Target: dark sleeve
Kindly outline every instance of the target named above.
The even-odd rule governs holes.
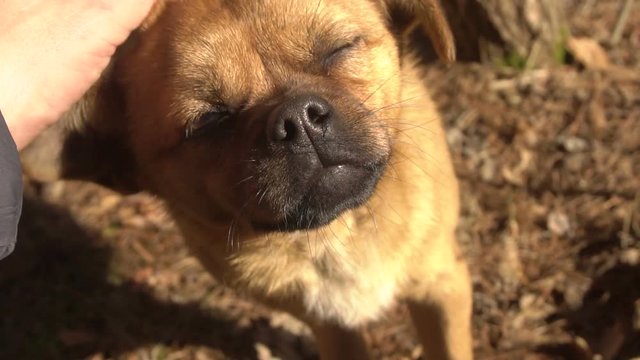
[[[0,112],[0,260],[9,255],[13,250],[15,246],[17,234],[17,227],[22,208],[22,183],[21,168],[17,148],[10,134],[5,121]]]

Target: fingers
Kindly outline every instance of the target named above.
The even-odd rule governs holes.
[[[112,38],[116,45],[121,44],[128,36],[132,31],[140,25],[149,13],[156,0],[98,0],[102,8],[108,12],[109,21],[113,30]]]
[[[115,19],[118,19],[121,25],[130,31],[136,28],[145,18],[156,1],[157,0],[100,0],[103,2],[109,3]]]

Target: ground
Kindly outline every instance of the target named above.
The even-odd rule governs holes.
[[[462,183],[462,216],[458,236],[468,256],[473,277],[475,354],[478,359],[591,359],[598,353],[603,360],[640,357],[640,9],[635,7],[619,44],[606,45],[618,18],[619,1],[602,1],[579,5],[572,20],[572,35],[588,37],[601,43],[611,63],[603,70],[591,70],[577,59],[565,66],[528,71],[473,64],[429,68],[426,78],[445,120],[456,169]],[[145,194],[124,197],[89,183],[60,182],[28,187],[17,252],[0,264],[0,359],[274,359],[313,359],[316,352],[305,328],[285,314],[271,312],[213,281],[186,250],[179,234],[159,201]],[[419,359],[423,355],[401,306],[366,331],[376,359]]]

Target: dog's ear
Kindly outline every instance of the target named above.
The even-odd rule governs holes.
[[[434,49],[442,62],[449,63],[455,61],[455,41],[441,5],[438,0],[377,0],[382,6],[388,18],[398,29],[404,40],[417,29],[424,31],[429,37]]]

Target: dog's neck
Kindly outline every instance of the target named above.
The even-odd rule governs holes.
[[[392,239],[377,239],[374,235],[365,238],[358,233],[376,234],[374,214],[364,206],[344,213],[330,224],[319,229],[284,233],[262,233],[233,223],[215,224],[198,221],[177,212],[173,214],[184,235],[187,242],[204,265],[217,279],[260,299],[298,297],[305,305],[304,313],[314,313],[321,317],[348,324],[360,324],[376,318],[386,308],[392,304],[396,286],[402,272],[397,269],[372,276],[383,263],[394,256],[386,246],[376,246],[370,243],[381,241],[388,243]],[[374,299],[368,306],[363,308],[360,300],[364,296]],[[271,305],[279,308],[279,303]]]

